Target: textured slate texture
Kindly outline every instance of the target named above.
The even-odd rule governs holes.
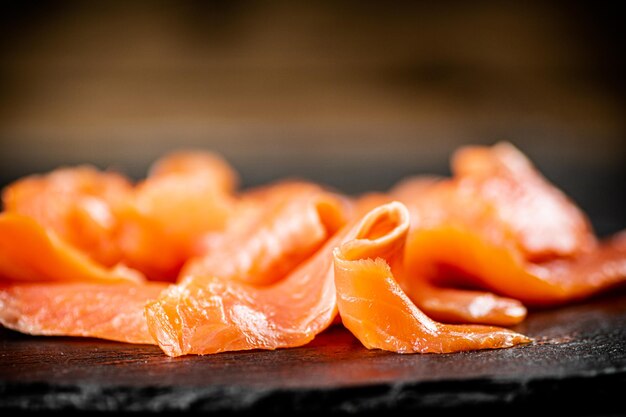
[[[99,340],[63,337],[32,337],[6,330],[0,330],[0,411],[16,410],[34,413],[97,411],[154,413],[170,411],[207,414],[256,414],[261,411],[360,414],[372,411],[392,411],[409,415],[444,414],[470,410],[511,414],[552,410],[574,415],[623,415],[626,411],[623,399],[626,380],[626,293],[620,291],[612,295],[559,309],[535,311],[516,329],[536,338],[531,345],[503,350],[439,355],[402,355],[365,349],[342,327],[331,328],[305,347],[283,350],[228,353],[201,357],[169,358],[154,346],[137,346]]]

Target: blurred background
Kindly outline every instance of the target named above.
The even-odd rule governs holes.
[[[619,2],[513,2],[491,1],[462,2],[268,1],[158,1],[98,2],[17,0],[0,2],[0,185],[29,174],[82,163],[118,169],[135,179],[143,177],[151,162],[171,149],[210,149],[223,155],[240,174],[243,188],[286,177],[300,177],[322,182],[350,193],[385,189],[406,175],[447,173],[451,152],[465,144],[491,144],[505,139],[525,152],[546,176],[587,211],[600,235],[626,227],[626,91],[623,56],[624,18]]]

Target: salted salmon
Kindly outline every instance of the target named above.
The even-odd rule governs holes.
[[[503,143],[490,147],[468,147],[460,149],[454,158],[454,177],[436,182],[425,188],[419,179],[404,181],[390,193],[407,205],[416,221],[412,224],[405,251],[405,276],[400,278],[403,288],[430,315],[454,320],[503,324],[520,322],[524,316],[521,303],[532,305],[553,305],[584,298],[608,290],[626,280],[623,264],[626,258],[620,238],[599,243],[584,213],[564,194],[542,177],[525,156],[510,144]],[[463,286],[465,301],[454,297],[447,287]],[[468,286],[495,292],[498,297],[480,292],[467,292]],[[483,312],[475,318],[473,311]]]
[[[423,279],[417,279],[413,276],[405,278],[403,271],[398,271],[395,276],[414,303],[432,319],[446,323],[467,323],[486,324],[500,326],[511,326],[521,323],[526,317],[528,312],[526,306],[519,300],[495,294],[493,292],[440,286]]]
[[[424,278],[416,267],[410,275],[401,267],[395,272],[395,278],[414,303],[432,319],[447,323],[478,323],[502,326],[510,326],[522,322],[527,314],[527,309],[520,301],[484,291],[456,288],[444,288]],[[369,192],[357,197],[355,204],[357,212],[364,213],[378,206],[398,199],[407,203],[410,213],[410,229],[424,227],[424,224],[443,221],[448,202],[438,198],[432,198],[434,188],[439,189],[446,179],[439,177],[423,175],[406,179],[397,184],[390,192]],[[477,202],[470,199],[465,207],[470,207]],[[441,195],[435,193],[436,197]]]
[[[0,280],[29,282],[46,281],[66,282],[79,281],[97,283],[140,282],[144,279],[142,274],[127,267],[122,264],[109,268],[97,263],[83,252],[70,245],[56,235],[53,231],[45,229],[42,225],[30,217],[10,212],[0,213]]]
[[[2,196],[4,211],[21,214],[32,218],[48,230],[52,231],[61,239],[80,250],[95,261],[106,266],[111,266],[121,262],[122,256],[115,235],[119,223],[115,211],[116,206],[128,200],[132,192],[132,183],[122,175],[112,171],[101,171],[89,164],[75,167],[62,167],[44,175],[31,175],[13,182],[3,189]]]
[[[624,284],[626,277],[626,234],[621,233],[601,243],[597,249],[573,258],[557,259],[540,263],[528,262],[513,251],[488,243],[472,230],[462,229],[451,226],[442,226],[438,228],[417,232],[408,238],[406,250],[407,256],[406,267],[410,276],[425,276],[434,282],[440,280],[463,285],[471,285],[490,290],[500,295],[513,298],[527,305],[540,306],[550,306],[581,300]],[[412,278],[406,284],[410,291],[419,291],[419,287],[411,288]]]
[[[459,148],[452,156],[452,169],[456,186],[460,193],[465,192],[490,204],[494,210],[494,221],[502,222],[510,228],[519,249],[527,260],[534,262],[555,258],[570,257],[593,249],[597,243],[590,222],[584,213],[569,197],[543,177],[529,159],[518,149],[508,142],[502,142],[492,146],[467,146]]]
[[[342,323],[367,347],[399,352],[439,353],[507,347],[530,342],[528,337],[500,327],[519,323],[527,314],[526,305],[556,305],[588,297],[626,282],[626,231],[604,240],[597,239],[585,214],[562,192],[547,181],[520,151],[505,142],[491,147],[463,147],[452,158],[453,177],[421,177],[404,181],[390,190],[352,198],[312,182],[291,180],[239,191],[237,174],[223,158],[210,152],[188,151],[171,153],[153,163],[146,178],[134,184],[122,175],[86,166],[60,169],[46,175],[32,176],[9,185],[3,192],[4,213],[0,213],[0,324],[30,334],[90,336],[133,343],[156,343],[169,356],[302,346],[333,323]]]
[[[444,324],[433,321],[415,306],[396,281],[390,267],[401,254],[409,227],[409,213],[405,206],[395,201],[375,208],[357,225],[355,237],[344,242],[333,251],[338,308],[344,325],[369,349],[376,348],[401,353],[445,353],[469,350],[503,348],[531,342],[528,337],[507,329],[477,325],[458,325]]]
[[[204,250],[205,255],[191,258],[183,268],[179,277],[192,276],[202,274],[234,279],[258,285],[268,285],[280,280],[299,264],[310,256],[346,222],[347,200],[337,194],[330,194],[317,185],[302,182],[298,183],[280,183],[271,185],[262,190],[257,189],[250,195],[246,195],[240,204],[250,203],[250,209],[245,214],[240,214],[235,221],[222,233],[211,235],[211,241]]]
[[[222,230],[226,225],[235,205],[234,189],[237,183],[237,175],[223,159],[212,153],[204,151],[182,151],[169,154],[156,161],[150,169],[150,175],[136,186],[126,204],[118,206],[117,215],[120,220],[116,238],[126,264],[143,272],[152,279],[174,281],[186,260],[195,253],[194,249],[205,234],[218,230]]]
[[[151,279],[174,281],[185,261],[194,254],[194,247],[204,234],[224,228],[235,204],[235,188],[238,182],[236,172],[220,157],[208,151],[180,151],[170,153],[159,159],[150,167],[148,177],[136,184],[119,173],[99,170],[92,166],[63,167],[44,175],[33,175],[14,182],[3,190],[4,210],[33,218],[45,228],[51,230],[61,239],[102,265],[111,266],[121,263],[140,271]]]
[[[10,283],[2,282],[0,286],[0,323],[7,328],[34,335],[55,335],[92,337],[138,344],[156,344],[148,331],[144,313],[144,307],[147,301],[157,297],[166,285],[162,283],[124,283],[110,284],[78,282],[50,282]]]
[[[349,231],[348,226],[343,226],[318,250],[284,277],[270,285],[257,285],[241,280],[221,277],[213,274],[210,268],[204,272],[201,265],[183,278],[180,283],[169,288],[156,300],[147,304],[146,311],[149,330],[164,352],[170,356],[179,356],[189,354],[208,354],[229,351],[257,349],[273,349],[300,346],[307,343],[333,322],[336,316],[336,297],[333,279],[332,250]],[[341,206],[332,195],[318,195],[309,208],[317,211],[316,218],[323,223],[326,230],[332,230],[342,217]],[[292,218],[275,218],[270,230],[288,230],[292,228]],[[293,237],[289,232],[282,236]],[[301,215],[295,219],[306,220]],[[253,235],[253,241],[259,240]]]

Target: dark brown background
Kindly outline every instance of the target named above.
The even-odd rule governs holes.
[[[220,152],[240,171],[244,187],[292,175],[332,184],[349,192],[386,188],[408,173],[448,173],[448,158],[459,145],[509,140],[526,152],[545,174],[587,210],[601,233],[625,227],[626,135],[624,65],[621,59],[624,16],[615,2],[475,2],[249,1],[55,2],[25,0],[0,3],[0,183],[31,173],[50,170],[60,165],[83,163],[119,168],[136,179],[144,175],[150,162],[170,149],[200,147]]]

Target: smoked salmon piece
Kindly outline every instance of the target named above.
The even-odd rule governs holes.
[[[204,175],[208,176],[215,187],[226,192],[233,192],[236,188],[239,181],[238,176],[229,163],[220,156],[210,151],[192,150],[171,152],[154,162],[149,169],[148,177],[153,178],[166,178],[176,175]]]
[[[537,170],[525,155],[512,145],[506,142],[502,142],[490,147],[482,146],[468,146],[458,149],[452,156],[452,168],[455,185],[459,193],[470,193],[474,198],[483,200],[493,208],[493,223],[502,222],[513,235],[518,248],[527,260],[537,262],[548,259],[574,256],[593,249],[597,242],[589,221],[585,215],[570,198],[546,180]]]
[[[92,337],[138,344],[156,344],[148,331],[144,313],[144,307],[147,301],[156,298],[166,285],[162,283],[151,283],[135,284],[131,283],[99,284],[81,282],[63,283],[0,283],[0,323],[5,327],[28,334],[37,335],[52,335]]]
[[[612,288],[626,281],[626,274],[623,265],[626,260],[621,237],[599,243],[584,213],[568,198],[540,175],[524,155],[510,144],[503,143],[492,147],[465,147],[454,156],[454,178],[441,180],[424,188],[420,179],[405,181],[392,190],[391,194],[407,205],[414,220],[406,243],[403,276],[399,277],[403,288],[430,316],[446,319],[502,324],[519,322],[524,316],[519,302],[530,305],[554,305],[585,298]],[[455,298],[458,293],[450,293],[449,287],[462,287],[467,300]],[[467,292],[467,286],[493,291],[499,298],[480,292]],[[482,311],[481,318],[474,318],[471,311]],[[491,309],[499,310],[497,319],[493,320]],[[484,303],[473,304],[482,297]],[[449,316],[454,309],[458,317]]]
[[[258,349],[274,349],[305,345],[333,322],[337,312],[333,271],[332,250],[341,241],[350,237],[351,227],[346,225],[339,230],[318,250],[282,279],[270,285],[256,285],[238,280],[212,275],[210,270],[205,273],[198,269],[164,292],[159,299],[148,304],[146,314],[150,331],[164,352],[170,356],[179,356],[187,354],[208,354],[228,351]],[[332,230],[344,213],[337,212],[341,206],[333,195],[327,195],[331,202],[322,204],[320,199],[313,205],[318,211],[317,215],[327,230]],[[284,227],[288,229],[292,220],[286,217]]]
[[[402,279],[403,273],[398,271],[396,278],[403,283],[403,287],[414,303],[432,319],[446,323],[467,323],[486,324],[500,326],[511,326],[521,322],[527,317],[527,308],[518,300],[497,295],[491,292],[456,288],[448,288],[435,285],[425,279]]]
[[[444,324],[433,321],[415,306],[396,281],[390,267],[401,254],[409,227],[409,212],[401,203],[391,202],[374,209],[357,225],[355,238],[344,242],[333,251],[338,308],[343,324],[369,349],[381,349],[401,353],[445,353],[470,350],[504,348],[531,342],[528,337],[503,328],[477,325],[458,325]]]
[[[143,276],[139,273],[121,265],[112,268],[108,268],[94,261],[85,254],[57,237],[54,232],[46,230],[32,218],[9,212],[0,213],[0,280],[33,282],[40,281],[75,282],[79,281],[97,283],[138,282],[143,281]]]
[[[580,300],[608,290],[624,283],[626,279],[626,233],[619,234],[602,242],[596,249],[573,258],[557,259],[540,263],[527,262],[517,252],[491,244],[471,230],[443,226],[438,228],[414,233],[407,241],[405,267],[410,277],[425,276],[434,281],[447,281],[448,285],[460,284],[464,286],[470,285],[491,290],[497,294],[516,299],[527,305],[540,306],[552,306]],[[409,278],[406,285],[412,291],[419,291],[419,287],[411,288],[413,280]]]
[[[126,178],[114,172],[101,171],[91,166],[86,165],[75,167],[63,167],[44,175],[32,175],[18,180],[6,187],[3,191],[2,196],[4,211],[16,213],[33,218],[45,228],[52,231],[61,239],[85,253],[95,261],[106,266],[112,266],[121,261],[122,257],[115,235],[118,225],[118,220],[115,213],[116,207],[129,199],[132,193],[132,186]]]
[[[234,279],[258,285],[269,285],[281,279],[318,249],[345,224],[346,199],[337,195],[331,195],[318,186],[306,183],[280,184],[268,186],[266,190],[255,190],[253,196],[246,196],[241,204],[252,203],[247,215],[241,215],[221,235],[213,236],[204,256],[190,259],[181,272],[180,276],[208,275]]]
[[[99,170],[90,166],[66,167],[57,169],[46,175],[30,176],[15,182],[3,190],[4,211],[19,213],[33,218],[44,227],[55,232],[58,237],[83,252],[101,265],[112,266],[121,262],[142,272],[151,279],[174,281],[185,261],[194,254],[193,250],[204,234],[223,229],[233,211],[236,199],[234,193],[238,176],[223,159],[213,153],[204,151],[182,151],[169,154],[153,163],[147,178],[135,185],[120,174]]]
[[[398,268],[395,278],[414,303],[432,319],[447,323],[474,323],[507,326],[518,324],[526,317],[527,308],[517,300],[499,296],[489,292],[454,288],[443,288],[419,276],[419,271],[407,276],[403,268]],[[376,207],[393,201],[394,197],[407,202],[410,210],[410,230],[420,227],[426,222],[442,221],[442,215],[447,209],[444,201],[430,198],[432,189],[444,182],[444,178],[431,176],[420,176],[404,180],[395,186],[391,193],[367,193],[358,197],[355,204],[358,212],[363,213]],[[468,205],[472,206],[476,202],[468,201]],[[416,210],[427,206],[429,210]]]
[[[120,219],[120,226],[116,237],[125,263],[143,272],[152,279],[170,281],[174,281],[183,265],[189,257],[195,254],[195,247],[205,234],[223,230],[235,206],[234,188],[237,182],[237,176],[227,163],[215,154],[203,151],[174,152],[155,162],[150,170],[150,175],[135,187],[133,194],[126,204],[119,208],[117,214]]]
[[[527,314],[526,306],[553,306],[589,297],[626,283],[626,231],[600,241],[583,212],[565,194],[548,182],[519,150],[505,142],[491,147],[471,146],[461,148],[452,156],[452,178],[426,176],[405,180],[387,192],[372,192],[353,198],[308,181],[289,180],[240,191],[236,172],[219,155],[202,151],[173,152],[154,162],[146,178],[134,184],[122,175],[88,166],[61,168],[45,175],[24,177],[3,189],[4,212],[0,213],[0,325],[28,334],[86,336],[127,342],[156,344],[170,357],[241,350],[286,348],[305,345],[330,325],[342,323],[367,347],[403,353],[439,353],[512,347],[532,340],[503,327],[521,322]]]

